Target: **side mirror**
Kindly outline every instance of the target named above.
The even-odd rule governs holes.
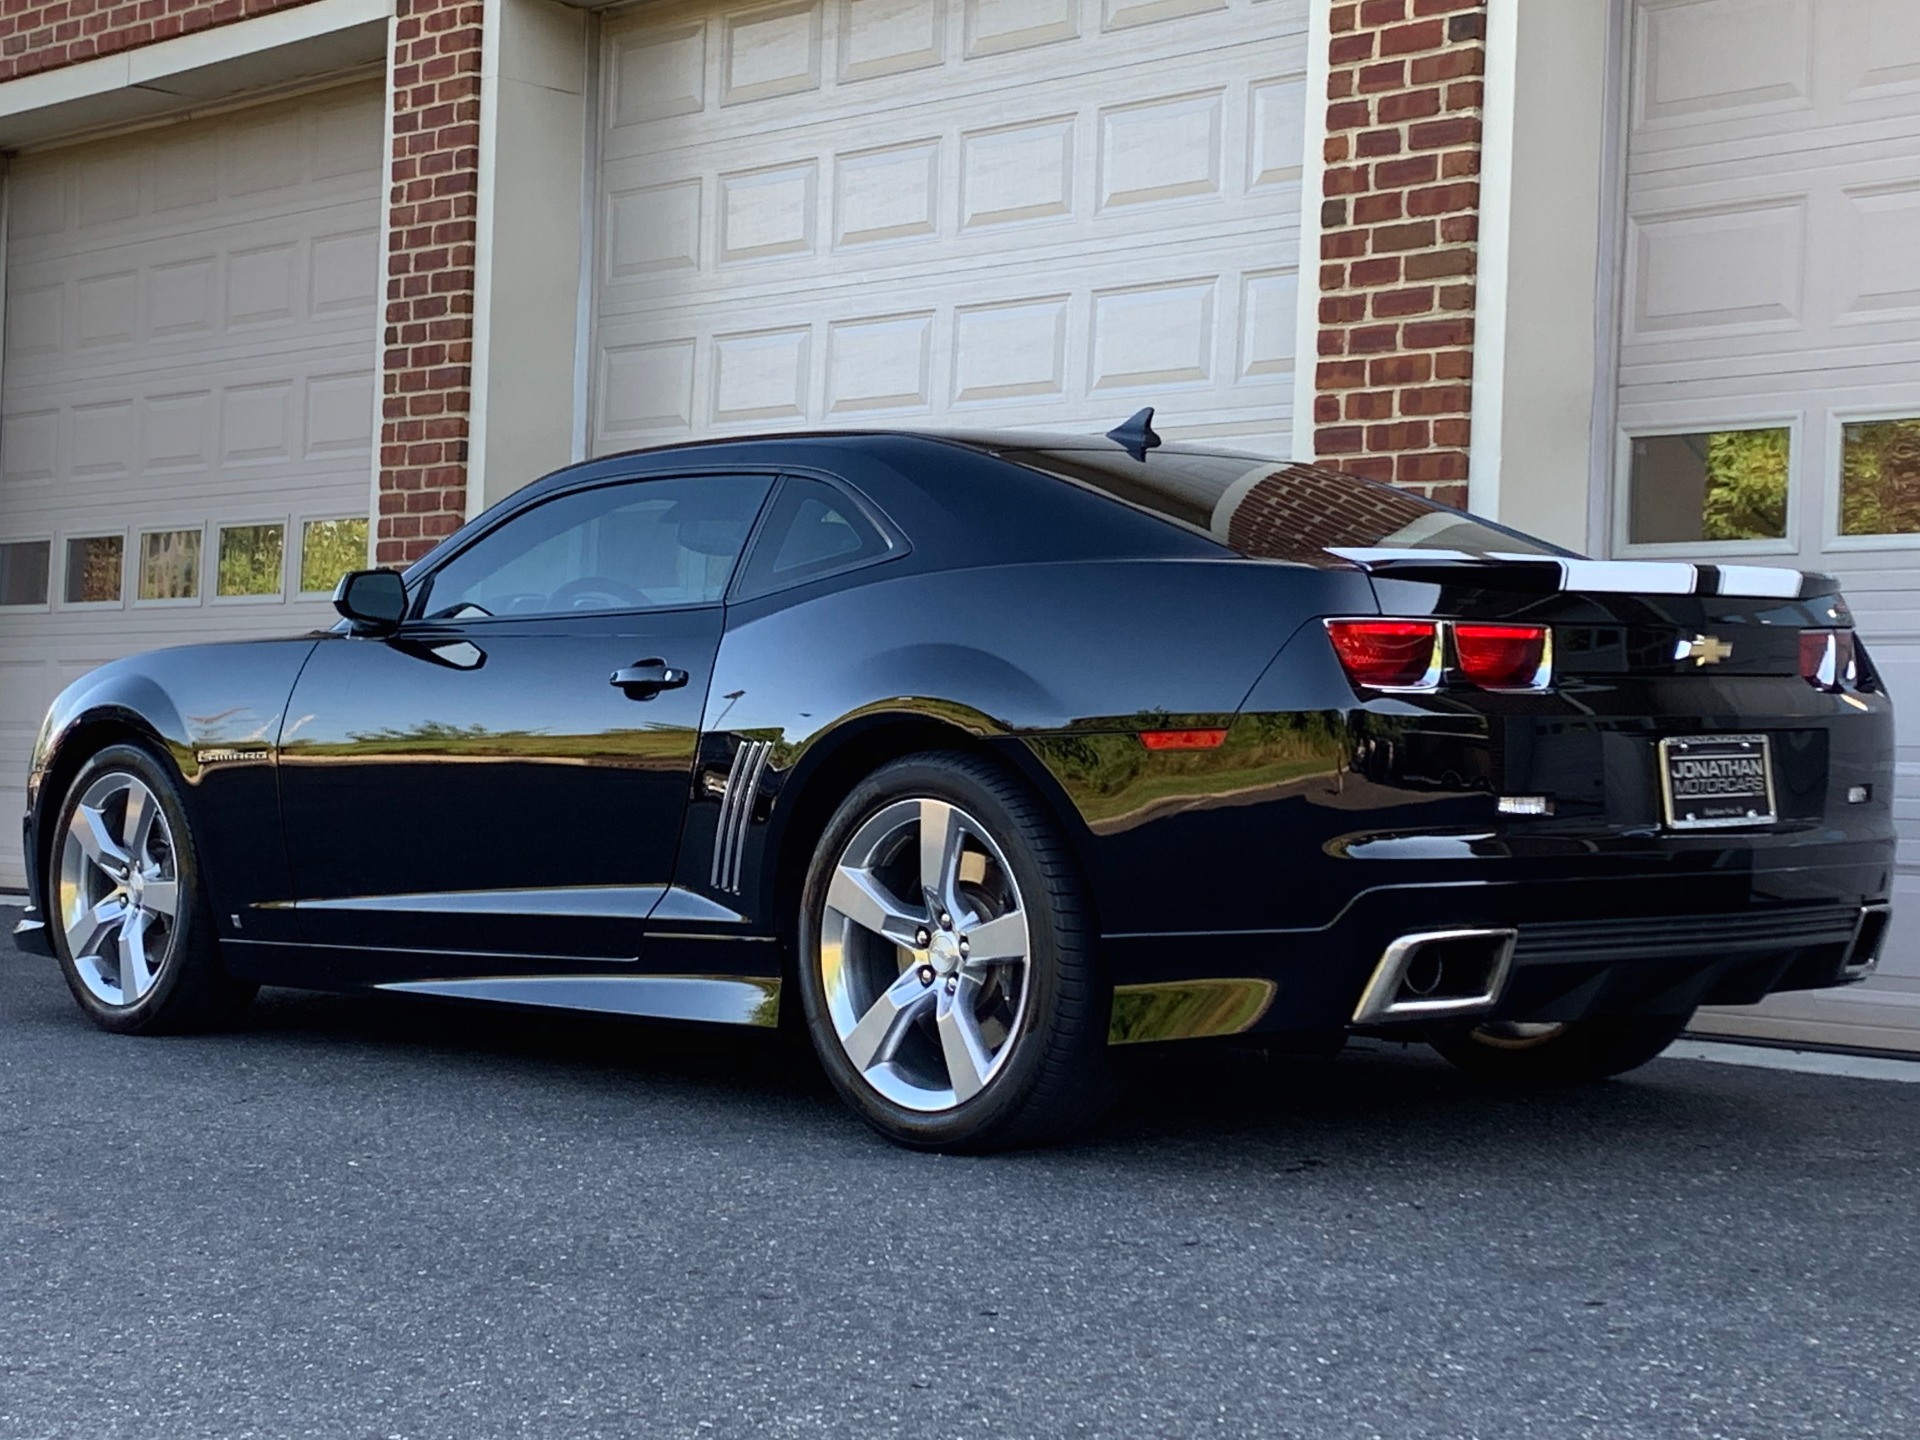
[[[393,570],[373,569],[350,572],[341,578],[335,590],[332,602],[337,612],[354,624],[357,633],[383,635],[397,630],[405,616],[407,597],[401,575]]]

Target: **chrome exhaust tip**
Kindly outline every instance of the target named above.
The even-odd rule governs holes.
[[[1387,945],[1351,1018],[1354,1025],[1466,1015],[1491,1009],[1501,996],[1512,962],[1518,932],[1511,928],[1456,929],[1406,934]]]
[[[1887,902],[1863,905],[1855,932],[1840,971],[1841,978],[1848,981],[1864,979],[1876,970],[1890,923],[1891,907]]]

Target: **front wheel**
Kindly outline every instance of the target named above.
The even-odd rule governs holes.
[[[1654,1059],[1678,1037],[1692,1018],[1690,1012],[1677,1015],[1610,1017],[1558,1024],[1495,1022],[1466,1029],[1452,1029],[1430,1033],[1427,1040],[1445,1059],[1477,1078],[1498,1083],[1543,1086],[1587,1083],[1635,1069]]]
[[[81,1008],[101,1027],[126,1034],[207,1029],[237,1018],[256,988],[231,981],[225,974],[202,895],[197,853],[177,787],[167,770],[142,747],[115,744],[89,760],[74,779],[63,802],[51,848],[51,938],[68,984]]]
[[[844,1099],[885,1136],[910,1147],[949,1150],[1002,1148],[1056,1138],[1093,1119],[1109,1094],[1105,1046],[1111,1000],[1098,977],[1074,867],[1037,802],[998,768],[968,755],[927,755],[891,763],[861,784],[840,807],[821,839],[804,891],[798,976],[808,1029],[824,1068]]]

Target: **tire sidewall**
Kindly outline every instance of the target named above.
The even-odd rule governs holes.
[[[1038,1086],[1051,1046],[1059,1040],[1064,969],[1088,964],[1082,932],[1062,915],[1027,824],[962,764],[927,756],[895,762],[866,779],[848,796],[823,832],[810,865],[799,916],[797,968],[804,1018],[816,1054],[835,1088],[855,1110],[890,1138],[915,1148],[960,1149],[986,1144],[1015,1122]],[[844,1052],[827,1006],[820,962],[821,923],[827,887],[849,841],[868,820],[891,803],[916,798],[940,799],[963,809],[990,831],[1011,869],[1028,921],[1030,944],[1024,1017],[1013,1053],[980,1094],[948,1110],[929,1114],[899,1106],[870,1087]]]
[[[142,747],[119,743],[103,750],[84,763],[62,799],[47,855],[46,879],[50,939],[67,985],[86,1014],[105,1029],[126,1033],[140,1033],[160,1028],[172,998],[185,983],[203,924],[197,856],[187,815],[173,774]],[[96,780],[110,773],[127,773],[139,779],[154,794],[170,827],[174,846],[178,902],[172,946],[156,984],[131,1007],[104,1005],[84,984],[66,938],[63,913],[59,904],[60,868],[70,822],[82,796]]]
[[[1633,1070],[1653,1060],[1680,1035],[1691,1018],[1691,1013],[1674,1015],[1593,1018],[1569,1023],[1565,1031],[1531,1046],[1510,1047],[1487,1043],[1472,1028],[1430,1036],[1434,1048],[1458,1068],[1483,1080],[1501,1084],[1563,1086],[1589,1083]]]

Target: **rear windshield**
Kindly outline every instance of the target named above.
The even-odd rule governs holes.
[[[1095,489],[1109,497],[1195,530],[1249,557],[1322,565],[1345,550],[1444,551],[1476,556],[1491,554],[1566,554],[1554,547],[1395,487],[1308,466],[1259,460],[1255,457],[1175,449],[1153,450],[1142,463],[1119,449],[1002,449],[1001,458]]]

